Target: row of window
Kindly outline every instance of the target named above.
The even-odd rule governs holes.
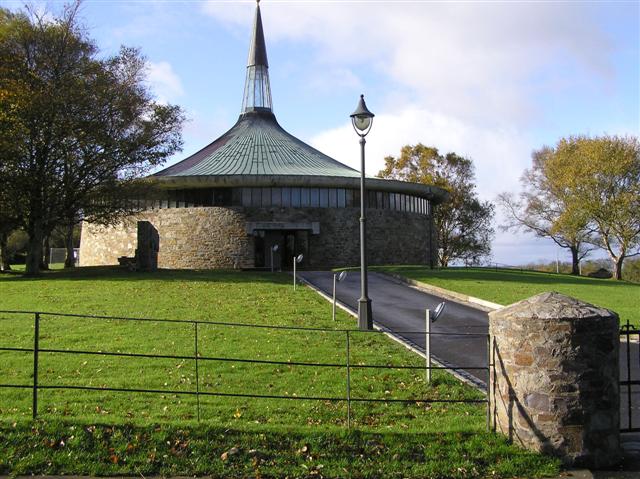
[[[154,201],[147,207],[156,208],[172,208],[206,206],[281,207],[295,207],[343,208],[360,207],[360,190],[336,188],[276,187],[242,187],[240,188],[212,188],[181,190],[169,190],[167,199]],[[405,194],[376,191],[367,191],[367,207],[371,208],[410,212],[428,215],[432,212],[429,200]]]

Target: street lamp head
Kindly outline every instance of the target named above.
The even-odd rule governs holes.
[[[304,257],[303,254],[299,254],[295,259],[296,263],[301,263]]]
[[[345,279],[345,278],[347,275],[347,271],[343,271],[338,275],[337,280],[340,282]]]
[[[350,116],[352,120],[352,123],[357,134],[363,137],[367,135],[371,128],[374,114],[368,110],[364,99],[364,95],[361,95],[358,105],[356,109]]]

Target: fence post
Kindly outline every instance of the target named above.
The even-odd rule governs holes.
[[[487,397],[486,423],[487,432],[491,432],[491,383],[492,385],[491,376],[491,337],[488,333],[487,336]]]
[[[40,313],[36,312],[34,318],[34,346],[33,353],[34,351],[33,367],[33,394],[32,415],[33,419],[37,419],[38,403],[38,367],[39,345],[39,333]]]
[[[347,423],[348,429],[350,429],[351,419],[351,404],[350,381],[350,335],[348,329],[346,332],[346,366],[347,370],[346,383],[347,405]]]
[[[425,315],[425,350],[426,382],[429,384],[431,381],[431,352],[430,354],[431,346],[431,329],[430,312],[427,307]]]
[[[195,340],[195,363],[196,385],[196,389],[197,411],[197,421],[200,422],[200,411],[199,388],[199,378],[198,355],[198,322],[194,322]]]
[[[627,317],[625,330],[626,340],[626,358],[627,380],[627,391],[628,405],[627,409],[628,415],[628,428],[632,429],[633,426],[632,421],[633,417],[632,412],[632,396],[631,373],[631,365],[630,342],[630,330],[631,326],[628,318]]]

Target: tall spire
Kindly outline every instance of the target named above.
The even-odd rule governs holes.
[[[256,12],[254,21],[253,36],[249,52],[242,109],[242,114],[255,111],[272,111],[272,103],[270,85],[268,71],[268,63],[263,29],[259,4],[259,0],[257,0]]]

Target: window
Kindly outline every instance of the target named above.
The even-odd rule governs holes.
[[[242,206],[247,207],[248,207],[252,206],[251,199],[251,188],[248,188],[244,187],[246,188],[242,188],[242,203],[241,201]]]
[[[317,188],[311,188],[310,191],[310,198],[311,196],[310,205],[312,207],[319,207],[319,189]]]
[[[311,194],[310,189],[306,188],[301,188],[301,206],[304,207],[309,207],[311,203]]]
[[[213,191],[213,206],[231,206],[232,202],[232,192],[231,188],[215,188]]]
[[[346,199],[345,190],[343,189],[337,189],[337,207],[342,208],[346,207]]]
[[[326,188],[321,188],[320,191],[320,195],[319,206],[324,208],[328,207],[328,189]]]
[[[291,206],[294,207],[300,207],[301,205],[301,193],[300,188],[291,188]]]
[[[261,187],[262,195],[262,199],[261,206],[263,207],[267,207],[271,205],[271,189],[267,187],[263,187],[262,189]]]
[[[251,203],[253,207],[260,207],[262,203],[262,197],[261,188],[251,188]]]
[[[232,191],[231,198],[231,205],[234,206],[238,206],[242,205],[242,189],[240,188],[232,188],[231,191]]]
[[[336,208],[337,206],[337,191],[335,188],[331,188],[328,190],[329,200],[329,207],[332,208]]]
[[[346,201],[346,207],[354,207],[354,195],[353,190],[349,189],[345,191]]]
[[[275,188],[271,188],[271,205],[274,206],[281,206],[282,204],[282,192],[281,188],[273,187]]]
[[[291,188],[286,187],[282,187],[282,200],[281,205],[284,207],[290,207],[291,205]]]

